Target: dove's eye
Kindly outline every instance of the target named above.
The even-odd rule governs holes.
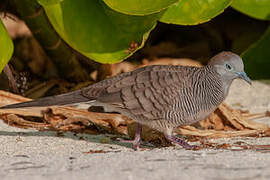
[[[227,70],[232,70],[232,68],[230,64],[227,64],[225,65]]]

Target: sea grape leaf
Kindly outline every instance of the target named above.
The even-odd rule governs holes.
[[[225,8],[226,8],[231,4],[231,0],[180,0],[175,4],[169,7],[165,12],[162,17],[160,21],[165,23],[169,23],[183,25],[194,25],[206,22],[210,20],[219,14],[223,12]]]
[[[232,4],[232,7],[237,10],[251,17],[263,20],[270,20],[270,0],[234,0]]]
[[[1,73],[3,69],[10,59],[12,55],[14,48],[13,43],[1,20],[0,21],[0,53],[0,73]]]
[[[265,33],[262,36],[258,41],[253,44],[245,51],[241,54],[242,57],[244,61],[245,67],[245,69],[248,75],[253,79],[270,79],[270,53],[269,49],[270,45],[270,26],[269,26]]]
[[[38,3],[43,6],[51,5],[59,3],[65,0],[37,0]]]
[[[155,13],[160,12],[165,9],[169,7],[171,5],[177,2],[179,0],[104,0],[105,4],[114,10],[125,14],[134,15],[146,15]]]
[[[119,62],[128,57],[143,46],[150,32],[155,26],[162,13],[157,13],[145,16],[133,16],[120,13],[113,10],[106,5],[103,1],[97,0],[82,0],[78,1],[70,0],[65,0],[55,4],[43,6],[48,17],[53,26],[60,36],[73,48],[84,55],[100,63],[114,63]]]

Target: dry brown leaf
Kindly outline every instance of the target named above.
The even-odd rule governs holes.
[[[135,70],[136,68],[137,67],[133,64],[129,62],[124,62],[126,61],[119,63],[115,64],[114,69],[112,71],[112,76],[114,76],[121,73],[125,72],[129,72]]]
[[[98,150],[90,150],[87,152],[82,152],[85,154],[90,154],[103,153],[107,153],[110,151]]]
[[[10,110],[0,110],[0,117],[8,124],[19,127],[25,128],[29,127],[39,129],[49,129],[67,131],[83,131],[85,130],[92,133],[98,133],[101,129],[110,132],[124,134],[128,134],[133,138],[135,131],[135,123],[131,120],[119,114],[89,112],[85,110],[76,109],[71,107],[53,107],[42,113],[43,108],[30,108]],[[179,128],[176,132],[185,135],[212,138],[246,136],[268,136],[270,131],[267,125],[262,124],[251,121],[245,111],[244,115],[241,111],[232,109],[223,103],[211,116],[198,124],[202,127],[197,128],[194,126],[187,126]],[[146,141],[165,146],[166,146],[170,143],[164,138],[163,134],[147,127],[143,127],[142,138]],[[0,97],[1,105],[21,102],[29,100],[29,99],[16,95],[2,91],[0,91]],[[43,117],[43,122],[36,122],[27,120],[28,116],[35,117]],[[91,124],[100,128],[97,130],[91,129]]]
[[[250,129],[250,130],[254,129],[255,130],[265,130],[269,128],[267,125],[260,123],[255,122],[251,120],[250,119],[251,116],[247,116],[245,112],[244,116],[242,112],[238,110],[234,110],[224,103],[219,106],[217,110],[209,116],[206,120],[199,122],[200,126],[205,129],[226,130],[224,129],[239,130]],[[264,118],[266,115],[265,113]]]
[[[123,134],[127,134],[127,130],[126,125],[131,121],[123,116],[119,114],[89,112],[86,110],[77,109],[72,107],[51,107],[50,110],[46,110],[46,108],[24,108],[18,109],[0,110],[0,118],[4,120],[4,122],[8,123],[18,127],[43,129],[44,126],[48,129],[61,130],[82,130],[86,129],[88,125],[92,125],[97,126],[102,129],[111,132]],[[2,91],[0,91],[0,98],[1,106],[9,104],[22,102],[31,100],[23,97]],[[27,117],[43,117],[43,122],[36,124],[32,122],[27,121]],[[18,116],[21,118],[16,118],[13,116]],[[77,124],[81,124],[80,126]]]
[[[19,115],[11,114],[4,114],[0,116],[6,124],[9,124],[7,125],[23,128],[34,128],[42,130],[49,129],[50,129],[50,126],[46,124],[37,122],[33,122],[33,121],[26,120],[22,117],[17,116]]]
[[[224,103],[219,106],[217,110],[213,113],[205,120],[199,122],[200,128],[197,128],[193,126],[186,126],[178,128],[178,133],[189,136],[195,136],[211,138],[231,137],[244,136],[268,136],[270,128],[264,124],[255,122],[249,119],[249,116],[245,115],[239,110],[234,110]],[[203,128],[205,130],[200,130]],[[265,114],[264,118],[267,115]]]
[[[136,126],[135,122],[119,114],[89,112],[86,110],[82,110],[71,107],[50,107],[50,110],[43,111],[47,108],[30,108],[11,110],[0,110],[0,118],[3,118],[5,122],[14,123],[13,125],[20,127],[33,127],[39,129],[45,128],[64,131],[76,131],[92,133],[101,133],[105,131],[113,133],[128,134],[132,137],[134,137]],[[191,137],[214,138],[244,136],[270,136],[270,130],[267,125],[250,121],[254,118],[269,116],[270,113],[258,114],[253,115],[239,110],[234,110],[224,103],[219,106],[217,110],[206,119],[192,126],[186,126],[176,129],[177,133]],[[170,144],[165,138],[163,134],[147,127],[143,126],[142,138],[147,141],[157,145],[166,146]],[[152,61],[144,60],[144,65],[165,64],[178,65],[201,66],[201,64],[196,61],[189,59],[181,59],[163,58],[158,60]],[[26,101],[30,99],[25,98],[2,91],[0,91],[0,101],[3,105]],[[134,66],[124,65],[122,68],[119,64],[114,66],[118,68],[114,72],[110,70],[110,73],[115,74],[120,73],[118,72],[133,70]],[[37,122],[28,122],[27,118],[28,116],[39,117],[43,117],[43,122],[35,123]]]
[[[151,61],[147,59],[143,59],[143,66],[150,65],[174,65],[189,66],[193,66],[200,67],[203,65],[199,62],[191,59],[185,58],[160,58],[158,59],[154,59]]]
[[[253,136],[264,136],[264,133],[265,135],[267,131],[263,130],[245,130],[231,131],[227,131],[221,130],[223,131],[215,130],[201,130],[196,128],[192,126],[185,126],[177,129],[177,133],[188,136],[194,136],[210,138],[224,138],[246,136],[252,137]],[[268,133],[267,134],[268,136]]]
[[[32,99],[27,98],[11,93],[5,91],[1,91],[0,89],[0,106],[10,104],[21,102],[28,101]]]
[[[18,18],[11,14],[7,14],[7,18],[6,16],[5,18],[3,13],[0,14],[1,18],[1,19],[5,26],[8,32],[12,39],[14,39],[18,37],[27,36],[31,36],[31,32],[23,21],[19,20]]]

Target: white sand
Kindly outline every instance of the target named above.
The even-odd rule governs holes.
[[[147,150],[134,152],[129,145],[111,141],[107,144],[100,143],[107,135],[100,135],[96,136],[79,134],[75,136],[71,133],[66,133],[63,138],[56,136],[55,132],[40,132],[30,129],[19,129],[8,126],[0,121],[0,180],[18,180],[29,179],[33,180],[50,179],[65,180],[70,179],[117,180],[164,179],[168,180],[172,179],[183,180],[196,179],[219,180],[239,179],[243,180],[266,179],[270,179],[270,157],[268,152],[264,152],[251,150],[238,151],[226,150],[213,150],[187,151],[178,146],[166,148],[148,148]],[[270,110],[270,86],[258,82],[254,82],[252,88],[240,81],[236,81],[231,89],[230,95],[226,101],[236,108],[248,109],[254,112]],[[217,142],[230,143],[240,141],[252,144],[270,144],[270,138],[237,138],[233,139],[221,139]],[[91,150],[102,150],[109,152],[105,153],[86,154]],[[261,121],[270,124],[270,118],[265,118]],[[79,140],[81,136],[85,140]]]

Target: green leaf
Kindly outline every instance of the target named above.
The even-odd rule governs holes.
[[[252,17],[255,18],[263,20],[270,20],[270,0],[234,0],[232,4],[232,7],[239,11]]]
[[[53,5],[61,2],[65,0],[37,0],[38,3],[43,6]]]
[[[244,52],[241,55],[244,61],[245,66],[245,70],[249,76],[253,79],[270,79],[270,53],[269,49],[270,45],[270,25],[264,34],[257,42],[252,45]]]
[[[150,32],[155,26],[157,21],[160,17],[160,13],[144,16],[133,16],[122,14],[112,10],[103,3],[103,1],[97,0],[82,0],[78,1],[70,0],[65,0],[62,2],[54,5],[44,6],[45,11],[50,21],[57,32],[70,46],[86,56],[96,61],[103,63],[114,63],[119,62],[133,54],[134,52],[142,47]]]
[[[167,8],[171,5],[177,2],[179,0],[103,0],[108,6],[114,10],[125,14],[134,15],[146,15],[156,13],[161,11]]]
[[[231,0],[180,0],[177,4],[170,6],[165,12],[162,17],[160,21],[165,23],[169,23],[183,25],[194,25],[209,21],[210,20],[219,14],[223,12],[225,8],[226,8],[231,4]]]
[[[13,43],[10,37],[3,24],[1,20],[0,21],[0,53],[0,73],[1,73],[3,69],[10,59],[12,55],[14,47],[13,48]]]

